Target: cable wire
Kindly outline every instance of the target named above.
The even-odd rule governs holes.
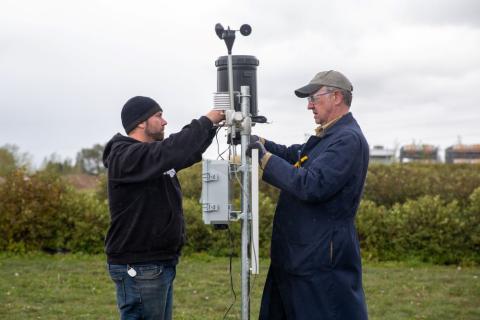
[[[226,319],[227,316],[236,301],[236,293],[234,289],[233,280],[232,266],[232,262],[234,251],[233,236],[230,229],[230,226],[227,227],[231,248],[231,250],[229,258],[229,265],[230,281],[231,291],[233,295],[234,298],[232,302],[225,313],[223,319]]]
[[[218,139],[218,134],[221,129],[224,125],[223,123],[221,126],[220,125],[216,131],[215,137],[217,144],[217,152],[218,154],[217,161],[220,157],[223,161],[224,160],[222,156],[222,155],[225,151],[224,150],[221,154],[220,151],[220,145]]]
[[[233,300],[224,315],[223,319],[225,319],[228,315],[236,301],[237,296],[234,288],[233,281],[232,262],[234,251],[233,235],[230,229],[230,215],[228,218],[229,225],[227,226],[228,234],[230,240],[231,250],[229,258],[229,265],[230,283],[231,291],[233,295]],[[221,127],[220,126],[216,133],[216,135],[218,158],[225,160],[222,156],[228,149],[229,153],[228,160],[232,159],[232,153],[234,158],[236,155],[236,146],[233,142],[233,139],[230,140],[230,144],[228,146],[224,151],[220,153],[220,149],[218,139],[218,133]],[[238,175],[238,169],[233,170],[236,179],[239,184],[242,196],[247,195],[247,191],[244,187]],[[255,274],[251,283],[249,281],[249,287],[248,300],[251,301],[251,292],[257,278],[257,275]],[[255,259],[256,264],[258,267],[258,261],[256,257],[256,249],[251,239],[249,241],[251,244]],[[244,223],[250,223],[247,216]]]

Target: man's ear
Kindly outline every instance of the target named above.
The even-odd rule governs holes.
[[[340,93],[342,92],[336,91],[335,96],[335,104],[339,105],[342,104],[344,98],[342,94]]]
[[[146,121],[144,121],[140,123],[136,126],[138,127],[136,128],[145,129],[146,125]]]

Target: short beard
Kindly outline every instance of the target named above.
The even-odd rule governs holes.
[[[145,135],[149,137],[155,141],[162,141],[164,138],[164,132],[162,131],[158,132],[154,132],[150,130],[148,123],[148,121],[144,130]]]

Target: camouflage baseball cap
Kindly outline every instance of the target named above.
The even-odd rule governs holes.
[[[348,91],[353,91],[353,87],[350,81],[341,73],[333,70],[324,71],[317,73],[313,79],[306,85],[294,91],[296,95],[301,98],[305,98],[311,95],[317,91],[323,86],[327,86],[342,89]]]

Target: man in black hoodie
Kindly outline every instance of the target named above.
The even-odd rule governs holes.
[[[164,139],[164,129],[167,123],[163,116],[163,109],[151,98],[138,96],[130,99],[124,106],[121,113],[122,123],[128,136],[117,134],[106,144],[102,162],[108,170],[108,192],[111,221],[105,242],[109,273],[116,285],[117,302],[122,319],[172,319],[173,281],[175,277],[175,269],[185,238],[181,188],[175,172],[188,167],[201,160],[202,154],[210,144],[215,134],[214,126],[224,119],[223,112],[213,110],[197,120],[193,120],[179,132]]]

